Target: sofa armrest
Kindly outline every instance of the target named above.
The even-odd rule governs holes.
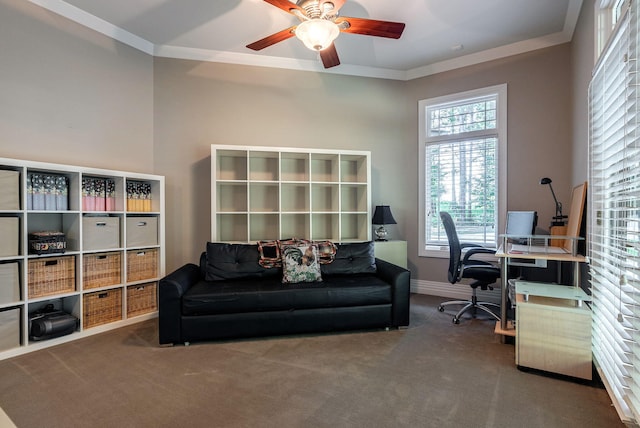
[[[159,299],[158,303],[159,317],[159,344],[173,344],[182,342],[181,333],[181,301],[182,297],[187,290],[201,279],[202,275],[199,267],[194,264],[186,264],[160,280],[159,285]]]
[[[394,303],[392,305],[393,309],[392,318],[393,326],[397,327],[409,325],[410,278],[410,271],[401,267],[383,260],[376,258],[377,274],[380,278],[392,285],[393,294],[392,298]]]

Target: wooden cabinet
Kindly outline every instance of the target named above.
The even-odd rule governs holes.
[[[212,241],[225,242],[248,242],[296,237],[317,240],[331,240],[337,242],[371,240],[370,207],[370,151],[329,151],[304,149],[211,145],[212,173]]]
[[[590,380],[592,376],[591,323],[591,311],[586,302],[590,301],[590,297],[581,288],[551,284],[545,284],[522,281],[516,281],[516,365]]]
[[[137,292],[132,303],[128,298],[136,289],[156,290],[155,283],[165,274],[164,227],[164,177],[154,175],[0,158],[0,225],[4,243],[0,245],[0,359],[9,357],[157,316],[156,294]],[[38,341],[30,334],[30,315],[46,306],[72,314],[78,321],[75,331],[69,335]]]

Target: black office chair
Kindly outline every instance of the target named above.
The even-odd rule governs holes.
[[[472,292],[471,300],[458,300],[443,302],[438,307],[439,312],[443,312],[446,305],[464,305],[453,318],[453,323],[459,324],[461,315],[471,309],[474,317],[477,309],[481,309],[500,322],[500,318],[488,306],[500,308],[498,304],[487,302],[478,302],[477,297],[477,290],[479,286],[482,290],[493,289],[491,285],[495,283],[501,274],[499,267],[488,262],[480,260],[473,260],[472,256],[476,254],[495,254],[495,250],[489,249],[476,244],[460,243],[452,216],[447,212],[439,212],[448,238],[450,254],[448,273],[448,279],[452,285],[467,277],[474,280],[470,285]],[[463,249],[468,249],[464,251],[463,257]]]

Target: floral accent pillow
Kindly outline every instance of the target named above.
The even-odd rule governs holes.
[[[321,282],[322,280],[318,255],[318,251],[316,246],[312,244],[305,244],[301,245],[295,245],[285,246],[282,251],[283,278],[281,282],[286,283],[313,282]]]

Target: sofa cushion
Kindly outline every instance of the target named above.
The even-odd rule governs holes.
[[[322,275],[337,275],[348,274],[371,273],[376,273],[376,268],[374,250],[374,244],[373,241],[354,243],[338,244],[333,263],[321,265],[321,269]]]
[[[319,264],[317,247],[312,244],[305,244],[301,245],[294,245],[284,246],[282,250],[282,263],[283,273],[282,282],[285,283],[311,282],[322,281],[321,273]]]
[[[275,269],[266,269],[259,264],[259,254],[257,245],[242,244],[214,243],[210,242],[207,245],[207,249],[205,271],[205,279],[208,281],[217,281],[229,279],[248,278],[261,278],[269,276],[280,276],[279,270]]]
[[[319,308],[348,307],[391,304],[392,292],[390,284],[372,274],[348,275],[329,278],[322,282],[283,284],[278,277],[264,278],[258,281],[248,278],[218,281],[214,284],[206,281],[200,281],[189,289],[182,298],[182,311],[185,316],[271,311],[297,310]]]

